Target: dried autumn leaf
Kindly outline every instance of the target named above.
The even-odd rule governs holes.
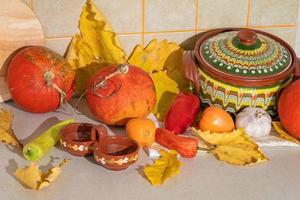
[[[39,190],[43,188],[47,187],[56,180],[61,173],[61,167],[68,163],[69,159],[65,159],[56,167],[51,168],[47,173],[42,173],[44,172],[40,171],[39,166],[35,163],[31,163],[30,166],[22,168],[18,168],[15,172],[14,174],[16,178],[26,186],[30,188],[31,189]]]
[[[106,19],[103,15],[95,6],[92,0],[88,0],[86,4],[83,8],[80,19],[79,26],[82,39],[87,43],[89,47],[91,47],[93,53],[95,57],[101,61],[101,63],[107,63],[111,64],[120,63],[126,63],[126,56],[124,51],[121,47],[116,37],[116,33],[112,29],[112,28]]]
[[[0,141],[1,141],[7,144],[20,148],[22,148],[22,145],[16,137],[12,129],[12,126],[13,116],[12,112],[0,108]]]
[[[146,166],[143,170],[147,178],[153,186],[154,185],[159,185],[163,184],[165,180],[172,177],[180,172],[179,170],[182,165],[182,164],[178,159],[178,154],[175,150],[170,150],[169,152],[162,150],[160,150],[160,152],[161,158],[155,160],[154,164],[150,166]]]
[[[184,91],[188,90],[189,84],[188,80],[185,77],[183,71],[183,63],[182,58],[183,54],[183,50],[175,43],[164,40],[159,42],[154,39],[143,49],[141,46],[137,46],[134,50],[130,57],[128,61],[129,63],[140,67],[144,70],[148,72],[152,78],[155,84],[157,93],[157,103],[156,107],[153,112],[161,120],[163,120],[165,114],[169,107],[173,97],[180,91]]]
[[[273,121],[272,123],[274,127],[274,128],[281,138],[285,139],[289,141],[291,141],[295,143],[300,144],[300,141],[297,139],[288,134],[284,129],[281,123],[277,121]]]
[[[177,82],[179,88],[181,92],[184,91],[188,91],[189,89],[190,82],[189,81],[185,76],[184,74],[183,61],[183,48],[182,50],[181,48],[177,50],[172,52],[166,61],[164,66],[164,70],[167,70],[167,73],[170,78]]]
[[[75,70],[77,69],[85,66],[88,65],[93,62],[98,62],[94,55],[92,50],[87,43],[86,43],[82,40],[80,35],[75,35],[72,39],[68,52],[67,57],[68,61]]]
[[[268,160],[268,159],[263,153],[260,149],[258,145],[252,141],[250,137],[246,134],[244,129],[238,129],[231,132],[223,133],[212,133],[208,131],[203,132],[200,130],[193,129],[197,136],[206,143],[210,146],[213,146],[213,148],[207,149],[218,159],[224,161],[230,164],[237,165],[244,165],[253,164]]]
[[[164,69],[165,68],[165,64],[172,53],[180,49],[180,48],[176,43],[172,43],[165,40],[159,42],[155,39],[151,41],[150,41],[148,45],[143,49],[140,45],[135,48],[130,57],[128,60],[129,63],[138,66],[142,68],[146,71],[150,73],[152,73],[155,71],[160,71]]]
[[[151,75],[153,82],[154,80],[156,92],[157,102],[153,111],[153,112],[159,120],[163,120],[166,113],[171,104],[173,99],[179,91],[177,83],[173,80],[167,76],[167,72],[165,71],[159,71],[159,72],[152,74]]]
[[[88,0],[84,6],[81,14],[79,23],[80,33],[73,37],[67,53],[67,58],[72,67],[76,70],[76,81],[77,89],[79,93],[84,93],[86,86],[86,80],[90,78],[93,73],[101,68],[110,64],[126,63],[126,56],[124,50],[120,46],[115,34],[107,21],[100,11],[95,7],[92,0]]]

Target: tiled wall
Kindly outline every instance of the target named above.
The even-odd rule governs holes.
[[[128,54],[132,51],[133,47],[138,44],[146,45],[152,38],[167,39],[180,43],[193,36],[198,33],[214,28],[227,27],[245,27],[257,29],[269,32],[278,36],[285,40],[293,47],[297,47],[300,56],[300,47],[296,46],[297,24],[300,26],[300,19],[298,24],[297,21],[299,0],[194,0],[94,0],[95,4],[104,14],[111,23],[117,33],[122,45]],[[47,46],[63,54],[70,41],[71,36],[78,32],[77,25],[82,6],[86,0],[23,0],[34,10],[42,24],[45,32]]]

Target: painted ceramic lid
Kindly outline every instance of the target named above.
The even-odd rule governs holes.
[[[271,85],[279,81],[282,81],[291,75],[294,68],[293,63],[294,53],[287,43],[272,35],[261,31],[246,29],[219,29],[210,31],[199,39],[195,48],[195,52],[197,59],[200,63],[200,66],[210,74],[220,79],[235,85],[248,86],[264,86]]]
[[[273,39],[246,29],[245,31],[234,31],[226,32],[216,35],[202,43],[201,47],[201,54],[204,60],[212,66],[223,72],[235,75],[244,76],[261,76],[272,75],[280,73],[287,69],[291,63],[291,56],[288,50],[278,42]]]

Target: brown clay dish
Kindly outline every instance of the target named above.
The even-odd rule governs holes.
[[[261,31],[242,28],[223,28],[208,31],[201,34],[195,46],[194,51],[185,52],[183,59],[186,77],[193,82],[198,93],[202,103],[206,106],[218,106],[235,115],[237,113],[245,107],[261,107],[275,117],[277,113],[277,104],[278,98],[282,89],[299,77],[300,69],[300,63],[293,49],[283,40],[271,34]]]
[[[298,72],[296,71],[296,67],[300,68],[298,62],[298,60],[294,51],[286,42],[279,38],[273,35],[263,31],[246,29],[240,28],[220,28],[222,29],[217,29],[209,31],[201,37],[200,37],[195,46],[194,52],[197,60],[201,67],[210,74],[217,79],[226,83],[247,87],[262,87],[269,86],[286,79],[294,72]],[[227,32],[231,32],[232,31],[239,31],[238,35],[237,35],[241,42],[247,45],[254,43],[257,38],[256,34],[260,34],[270,38],[278,42],[288,50],[291,56],[291,64],[286,70],[281,73],[271,76],[269,75],[257,77],[258,76],[243,76],[243,78],[240,76],[234,75],[217,70],[216,68],[212,66],[203,59],[203,55],[200,51],[201,46],[203,42],[210,38],[219,34]]]
[[[102,166],[110,170],[117,171],[124,170],[126,169],[138,159],[138,153],[139,147],[137,143],[133,140],[125,136],[105,136],[107,137],[102,137],[98,142],[94,144],[95,148],[94,149],[94,157],[96,162]]]
[[[64,150],[75,156],[81,157],[90,155],[94,152],[92,148],[94,143],[99,140],[99,138],[107,136],[107,132],[106,128],[102,125],[95,125],[87,123],[74,123],[68,125],[61,129],[60,134],[60,143]]]

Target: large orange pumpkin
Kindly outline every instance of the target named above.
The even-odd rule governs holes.
[[[115,65],[106,67],[98,71],[88,82],[86,97],[87,104],[92,114],[100,121],[109,125],[125,125],[128,120],[134,118],[142,118],[147,116],[151,112],[155,105],[156,101],[156,93],[154,84],[150,76],[142,69],[131,65],[124,65],[125,73],[116,73],[116,71],[121,67]],[[104,81],[107,77],[109,80]],[[115,72],[115,76],[111,76]]]
[[[8,85],[12,98],[15,102],[17,104],[26,111],[36,113],[42,113],[56,110],[60,105],[71,97],[75,88],[74,89],[75,72],[65,59],[57,53],[45,47],[31,46],[23,49],[13,57],[8,67],[7,80]]]
[[[280,119],[281,122],[283,126],[290,135],[296,138],[300,139],[300,80],[297,80],[284,89],[282,93],[279,98],[278,107],[278,111]]]

